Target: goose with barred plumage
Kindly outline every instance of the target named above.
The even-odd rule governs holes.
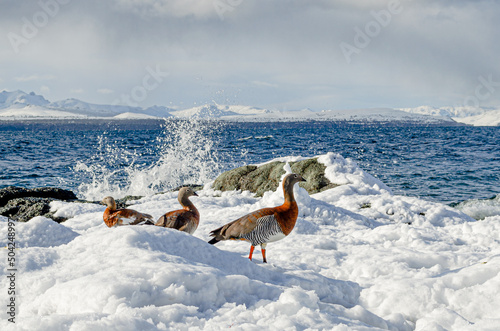
[[[213,244],[223,240],[244,240],[251,243],[249,258],[251,261],[255,246],[260,245],[264,263],[267,263],[265,252],[267,243],[280,240],[290,234],[294,227],[298,216],[298,207],[294,197],[293,190],[294,184],[305,180],[301,175],[295,174],[288,174],[283,181],[284,203],[280,206],[272,208],[264,208],[253,212],[210,232],[210,236],[215,237],[208,243]]]

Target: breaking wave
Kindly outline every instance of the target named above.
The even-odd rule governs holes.
[[[105,132],[99,137],[94,156],[87,160],[78,162],[74,169],[83,180],[78,189],[78,195],[87,200],[99,200],[108,195],[119,198],[129,195],[138,196],[144,196],[174,189],[185,184],[202,184],[214,179],[221,167],[219,163],[220,154],[215,147],[217,143],[217,131],[222,129],[223,123],[195,119],[183,120],[166,119],[162,129],[156,135],[149,133],[144,135],[143,141],[136,137],[129,137],[125,134],[118,134],[113,131]],[[130,130],[131,135],[136,133]]]
[[[500,195],[496,195],[495,197],[488,199],[477,199],[467,200],[453,205],[453,207],[459,210],[477,220],[482,220],[487,217],[500,215]]]

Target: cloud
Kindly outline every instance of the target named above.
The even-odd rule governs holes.
[[[101,94],[111,94],[115,92],[111,89],[103,88],[102,89],[98,89],[97,92]]]
[[[147,0],[114,0],[115,6],[120,10],[134,13],[143,17],[176,17],[181,18],[185,17],[206,18],[217,16],[216,9],[217,2],[219,2],[233,8],[236,7],[235,3],[240,3],[243,1],[231,1],[234,5],[230,5],[228,1],[215,0],[211,1],[189,0],[171,0],[167,1]]]
[[[40,90],[41,94],[46,95],[50,93],[50,88],[48,86],[44,85],[43,84],[40,88]]]
[[[279,87],[279,85],[267,82],[261,81],[259,81],[255,80],[257,81],[252,81],[252,85],[253,84],[257,86],[259,86],[275,88]]]
[[[21,46],[19,55],[14,53],[5,37],[0,42],[3,84],[22,89],[35,89],[41,84],[31,85],[48,79],[53,97],[65,98],[69,86],[80,86],[80,98],[96,103],[108,102],[111,93],[129,93],[132,86],[141,85],[146,67],[154,68],[158,65],[171,74],[160,86],[149,94],[146,102],[153,104],[181,104],[204,103],[218,97],[239,103],[266,107],[270,105],[313,109],[375,107],[381,106],[408,107],[430,104],[438,106],[451,105],[474,93],[479,77],[492,75],[494,81],[500,81],[500,33],[500,3],[496,1],[448,0],[399,0],[401,11],[382,24],[378,15],[389,9],[390,0],[363,0],[257,1],[219,0],[232,6],[224,12],[222,19],[214,5],[220,1],[170,0],[89,0],[84,2],[72,1],[60,8],[56,19],[51,19],[28,44]],[[23,17],[30,19],[41,8],[36,2],[5,2],[0,13],[0,30],[22,33]],[[360,30],[364,35],[369,28],[369,40],[351,56],[352,60],[349,64],[340,46],[342,42],[354,45]],[[483,103],[500,102],[500,88]],[[52,75],[29,74],[20,75],[26,73],[48,72]]]
[[[52,80],[56,78],[54,75],[50,75],[48,74],[44,75],[32,74],[34,75],[25,76],[21,76],[15,77],[15,80],[18,82],[22,82],[39,81],[43,81]]]
[[[72,89],[71,88],[70,93],[75,94],[81,94],[85,92],[84,89],[80,88],[74,88],[76,89]]]

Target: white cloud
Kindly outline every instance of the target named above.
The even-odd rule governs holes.
[[[353,56],[349,65],[339,46],[342,42],[354,44],[356,28],[363,29],[377,20],[370,12],[386,10],[391,0],[234,1],[219,0],[234,7],[221,20],[212,1],[178,0],[89,0],[84,2],[73,1],[60,9],[57,20],[53,20],[16,55],[10,50],[0,52],[4,85],[19,89],[35,89],[50,79],[51,94],[61,99],[67,97],[68,85],[81,87],[72,93],[85,93],[88,102],[106,102],[111,93],[126,93],[134,86],[143,84],[144,68],[158,64],[171,75],[148,96],[147,102],[153,104],[183,104],[204,103],[220,96],[217,91],[226,91],[222,97],[239,103],[259,106],[282,105],[314,108],[356,108],[370,106],[412,107],[427,104],[438,106],[454,105],[475,92],[477,77],[492,74],[495,82],[500,80],[500,34],[496,33],[500,28],[500,1],[444,0],[400,0],[403,11],[395,16]],[[13,3],[3,4],[0,14],[0,31],[21,31],[23,15],[41,10],[36,2],[23,2],[22,10]],[[500,88],[487,101],[491,103],[500,102]],[[30,74],[50,71],[52,75]]]
[[[256,81],[252,81],[252,85],[253,84],[257,86],[262,86],[267,87],[276,88],[279,86],[276,84],[274,84],[267,82],[255,80]]]
[[[182,17],[193,16],[199,18],[211,17],[217,15],[214,5],[218,0],[209,1],[203,0],[170,0],[166,1],[150,0],[114,0],[117,7],[122,10],[133,12],[142,16],[153,16]]]
[[[80,94],[84,93],[84,89],[80,88],[74,88],[76,89],[72,89],[71,88],[70,93],[75,94]]]
[[[48,86],[44,85],[43,85],[40,87],[40,91],[42,95],[46,95],[50,93],[50,88]]]
[[[102,89],[98,89],[97,92],[101,94],[111,94],[115,92],[111,89],[105,88],[100,88]]]
[[[18,82],[42,81],[52,80],[56,78],[54,75],[46,74],[45,75],[33,74],[34,75],[19,76],[14,79]]]

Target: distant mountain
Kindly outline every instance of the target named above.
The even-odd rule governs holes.
[[[0,109],[3,109],[11,107],[15,107],[19,108],[24,107],[29,105],[38,106],[44,106],[49,104],[50,102],[43,97],[32,92],[28,94],[22,91],[19,90],[11,92],[4,91],[0,92]]]
[[[402,108],[401,110],[409,113],[433,116],[438,116],[450,118],[457,122],[477,126],[500,126],[500,109],[464,106],[452,107],[443,107],[421,106],[414,108]]]
[[[162,106],[155,106],[157,105],[146,108],[142,112],[142,113],[150,116],[160,117],[164,118],[165,117],[169,117],[174,116],[170,113],[176,110],[175,109]]]
[[[44,97],[33,92],[28,94],[20,90],[12,92],[4,91],[0,93],[0,117],[20,117],[24,118],[53,117],[57,118],[62,117],[66,118],[71,117],[85,118],[102,117],[133,118],[171,117],[170,113],[173,109],[161,106],[155,106],[144,109],[140,107],[135,107],[119,105],[111,105],[93,104],[72,98],[53,102],[48,101]]]
[[[92,117],[114,117],[118,115],[126,113],[129,114],[136,114],[132,117],[137,118],[142,114],[146,118],[154,116],[155,117],[168,117],[172,116],[169,112],[173,110],[173,109],[161,106],[155,106],[144,109],[140,107],[136,107],[120,105],[106,105],[89,103],[76,99],[72,98],[55,102],[49,104],[48,107],[67,111],[79,114],[83,114]],[[119,117],[124,119],[124,116]]]
[[[315,111],[308,109],[280,111],[240,105],[220,105],[216,104],[196,106],[188,109],[178,110],[162,106],[154,106],[146,108],[116,105],[93,104],[72,98],[53,102],[46,100],[43,96],[18,90],[11,92],[4,91],[0,93],[0,119],[72,118],[105,118],[128,119],[145,119],[170,117],[185,118],[212,119],[235,121],[273,121],[324,120],[354,122],[358,123],[375,122],[381,123],[394,122],[413,124],[432,124],[454,125],[461,123],[479,126],[500,125],[500,110],[466,107],[444,107],[438,108],[427,106],[399,109],[383,108]]]
[[[107,105],[93,104],[82,101],[77,99],[71,98],[72,99],[67,99],[50,103],[48,106],[50,108],[66,111],[77,114],[81,114],[92,117],[111,117],[127,112],[136,113],[142,112],[142,108],[137,107],[133,107],[114,105]]]
[[[224,118],[236,118],[245,116],[263,114],[268,114],[272,111],[252,107],[233,105],[230,106],[226,105],[219,105],[204,105],[182,110],[174,111],[170,113],[176,117],[187,118],[193,118],[204,119],[215,118],[219,119]]]

